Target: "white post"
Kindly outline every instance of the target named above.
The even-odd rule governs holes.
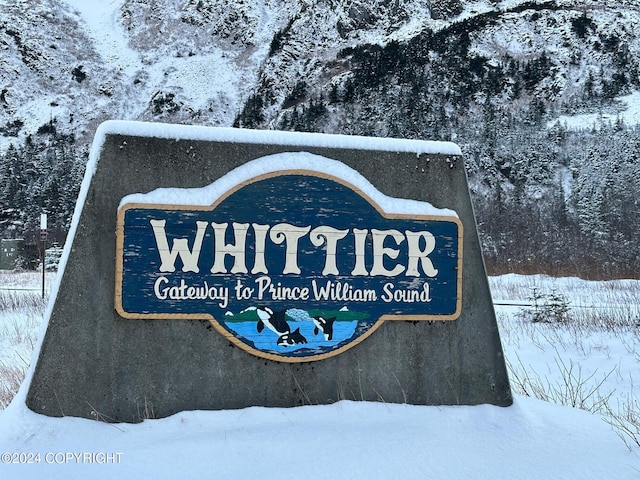
[[[46,297],[45,296],[45,255],[47,232],[47,213],[42,213],[40,217],[40,234],[42,245],[42,254],[41,258],[42,274],[42,298]]]

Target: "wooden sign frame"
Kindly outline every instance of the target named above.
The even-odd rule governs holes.
[[[384,321],[391,320],[417,321],[432,320],[455,320],[460,314],[462,302],[462,277],[463,225],[459,218],[446,211],[444,215],[389,212],[372,199],[370,195],[343,178],[329,174],[319,168],[313,169],[297,169],[278,170],[264,173],[240,182],[223,193],[210,205],[188,205],[141,203],[126,203],[119,208],[116,234],[116,267],[115,308],[121,317],[131,319],[177,319],[208,320],[215,330],[236,346],[256,356],[271,360],[294,363],[321,360],[340,354],[357,345],[377,330]],[[407,277],[403,283],[413,285],[411,289],[397,291],[394,283],[389,282],[403,272],[393,275],[386,271],[381,276],[385,282],[384,287],[351,290],[357,292],[365,291],[370,298],[360,298],[361,302],[378,303],[379,307],[364,319],[352,320],[358,316],[347,305],[348,299],[336,303],[334,308],[327,310],[327,298],[319,303],[319,288],[316,279],[339,278],[340,281],[326,279],[327,291],[332,281],[334,286],[351,288],[352,282],[359,279],[348,275],[340,275],[333,259],[333,268],[315,272],[315,278],[310,281],[314,287],[311,293],[309,286],[293,287],[303,291],[302,298],[284,299],[288,302],[278,302],[281,316],[278,329],[269,324],[267,315],[265,322],[278,337],[276,346],[263,339],[270,336],[263,334],[264,324],[260,318],[261,312],[257,311],[255,305],[269,304],[268,310],[273,306],[274,296],[267,300],[262,294],[262,289],[247,286],[247,279],[264,284],[268,282],[269,289],[281,284],[279,280],[272,280],[266,267],[263,253],[260,263],[262,267],[255,272],[255,265],[250,276],[244,257],[241,262],[244,275],[232,274],[219,272],[215,275],[198,268],[198,277],[205,277],[207,288],[213,298],[200,298],[200,310],[195,312],[175,311],[170,308],[150,307],[148,299],[152,297],[150,283],[146,289],[137,284],[132,288],[130,296],[135,298],[127,303],[138,301],[143,304],[135,310],[125,308],[123,300],[123,289],[125,270],[125,259],[127,255],[125,247],[125,229],[127,212],[134,210],[155,212],[157,216],[164,211],[175,213],[182,212],[186,215],[193,216],[195,212],[212,213],[222,204],[242,190],[273,179],[283,181],[286,177],[291,183],[296,179],[300,182],[310,182],[316,180],[322,183],[324,198],[319,198],[318,203],[328,203],[332,196],[331,185],[335,183],[344,187],[354,194],[354,198],[365,200],[363,208],[368,207],[375,211],[381,220],[389,220],[404,221],[415,226],[420,222],[427,222],[431,225],[438,226],[439,222],[455,225],[456,235],[452,251],[442,248],[438,250],[439,255],[455,258],[454,271],[449,271],[448,276],[442,284],[454,284],[455,298],[453,311],[445,313],[433,313],[431,293],[432,289],[428,281],[433,278],[416,278],[421,276],[426,277],[425,264],[429,264],[434,269],[430,256],[441,241],[440,236],[437,240],[429,231],[423,231],[423,237],[430,234],[433,241],[430,251],[421,258],[415,258],[416,267],[412,277]],[[220,300],[223,310],[230,307],[229,302],[240,303],[240,288],[251,292],[251,297],[244,300],[236,311],[246,312],[242,317],[215,308],[210,301],[206,307],[207,300]],[[197,240],[179,239],[173,238],[174,242],[178,241],[186,246],[191,243],[192,251],[187,250],[169,255],[170,251],[165,253],[171,260],[175,269],[175,263],[182,254],[189,255],[195,251]],[[406,252],[409,258],[425,251],[425,238],[416,238]],[[295,199],[289,199],[289,210],[281,214],[280,220],[295,222],[298,206]],[[203,254],[202,242],[209,225],[221,225],[216,223],[202,222],[198,230],[198,262]],[[362,250],[367,245],[371,248],[371,242],[369,229],[359,229]],[[135,243],[131,247],[132,252],[128,257],[132,263],[138,263],[142,255],[139,245]],[[165,274],[157,273],[150,278],[155,278],[154,289],[157,298],[159,281],[163,285],[170,283]],[[227,215],[236,221],[241,221],[244,228],[250,229],[246,215],[240,220],[238,219],[240,206]],[[249,206],[248,210],[260,209],[266,203],[253,194],[248,198],[256,203]],[[359,260],[361,275],[369,275],[366,265],[364,251],[361,251]],[[335,161],[316,156],[312,159],[316,165],[323,165],[326,160],[335,171],[336,167]],[[383,246],[377,254],[382,256],[398,254],[399,250]],[[398,304],[393,312],[384,312],[385,302],[393,302],[392,290]],[[359,175],[347,166],[341,165],[339,170],[351,178]],[[162,219],[163,248],[170,249],[164,225],[166,221]],[[151,265],[145,264],[141,268],[137,264],[137,270],[131,275],[144,275]],[[188,288],[195,292],[195,287],[188,287],[181,278],[182,290],[180,297],[185,297]],[[281,186],[276,190],[280,193],[277,202],[283,202],[282,195],[287,195],[287,189]],[[140,226],[149,238],[153,229],[152,225]],[[424,303],[416,314],[413,307],[421,298]],[[235,279],[236,284],[235,291],[235,299],[230,299],[232,290],[228,285],[233,285]],[[254,160],[253,165],[262,162],[273,162],[274,158]],[[363,179],[358,179],[371,191],[376,189]],[[323,215],[327,217],[336,212],[328,212],[326,204],[323,208]],[[345,192],[341,192],[339,206],[343,207]],[[317,246],[327,248],[330,241],[326,240]],[[423,280],[421,292],[415,285],[419,280]],[[340,337],[337,332],[343,332],[345,328],[333,328],[346,325],[350,325]],[[424,209],[429,212],[433,209],[432,205],[424,204]],[[289,191],[298,191],[299,185],[291,185]],[[383,259],[373,260],[374,264],[383,265]],[[260,248],[266,248],[266,229],[262,240],[265,244]],[[374,250],[366,260],[371,265],[371,256],[376,255]],[[402,303],[411,300],[411,304],[404,303],[404,307],[411,313],[404,312]],[[187,304],[192,305],[196,302],[181,298]],[[166,291],[170,288],[177,293],[178,287],[164,287]],[[257,325],[254,332],[249,331],[254,322]],[[337,250],[338,241],[334,238],[333,247]],[[313,204],[309,199],[305,191],[305,202]],[[435,271],[431,277],[437,277],[441,272]],[[223,224],[226,230],[230,229],[228,222]],[[314,296],[316,303],[311,307],[306,306],[313,303]],[[159,251],[158,237],[155,246]],[[419,246],[419,240],[422,240],[422,251]],[[217,315],[206,309],[218,311]],[[248,252],[243,252],[242,257],[248,256]],[[363,212],[347,212],[353,215]],[[163,303],[167,305],[167,298],[163,298]],[[346,230],[342,230],[342,241]],[[221,238],[216,237],[216,241],[220,243]],[[245,202],[241,202],[241,206],[247,206]],[[417,268],[422,261],[422,269]],[[450,265],[451,259],[445,259]],[[404,267],[395,269],[404,271]],[[200,292],[199,297],[206,297]],[[241,318],[245,321],[239,321],[235,319]],[[352,230],[355,235],[356,226]],[[160,266],[164,265],[160,258]],[[329,269],[334,273],[326,273]],[[251,307],[255,310],[247,312]],[[351,223],[352,217],[346,222]],[[207,264],[213,264],[211,259]],[[181,303],[176,299],[175,304]],[[288,223],[290,227],[297,228]],[[354,267],[352,274],[356,271]]]

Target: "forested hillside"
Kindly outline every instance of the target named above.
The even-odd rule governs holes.
[[[36,135],[27,137],[22,145],[10,145],[0,157],[0,228],[1,238],[23,238],[30,243],[39,241],[40,214],[45,211],[48,216],[50,243],[64,244],[70,224],[88,156],[88,146],[78,145],[72,135],[65,135],[57,132],[55,122],[51,121],[40,129]]]
[[[319,87],[300,79],[285,98],[276,115],[268,116],[270,100],[276,97],[269,82],[262,82],[236,119],[234,125],[410,138],[450,140],[460,143],[466,158],[487,264],[491,272],[540,272],[600,277],[636,275],[640,268],[640,200],[640,132],[636,124],[626,124],[620,113],[625,107],[617,98],[640,89],[640,71],[637,45],[621,34],[631,28],[623,11],[607,17],[598,9],[575,9],[554,1],[548,2],[526,2],[505,11],[493,10],[457,21],[437,30],[426,29],[409,40],[344,49],[336,56],[342,70],[348,72]],[[600,118],[577,131],[554,119],[562,115],[599,113]]]

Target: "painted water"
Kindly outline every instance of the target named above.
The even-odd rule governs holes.
[[[244,320],[245,314],[242,321],[234,320],[232,316],[227,316],[221,325],[242,341],[260,351],[277,355],[299,357],[316,355],[321,353],[330,351],[350,342],[356,335],[356,329],[358,325],[358,319],[343,319],[337,318],[333,325],[332,337],[329,341],[324,332],[316,326],[309,312],[301,309],[288,309],[286,313],[290,333],[299,332],[294,336],[301,341],[293,345],[278,345],[279,335],[266,327],[258,333],[258,317]]]

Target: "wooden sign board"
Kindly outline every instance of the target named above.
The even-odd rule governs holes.
[[[453,320],[460,315],[462,272],[462,224],[452,211],[439,212],[430,205],[387,199],[354,170],[323,157],[283,154],[256,160],[230,173],[230,177],[247,178],[252,170],[264,171],[267,166],[296,163],[297,169],[278,170],[248,178],[224,193],[209,206],[156,204],[153,197],[165,202],[170,193],[155,192],[148,203],[126,203],[119,209],[117,235],[116,308],[124,319],[208,319],[218,332],[239,347],[255,355],[274,360],[292,362],[319,360],[344,351],[370,335],[384,320]],[[387,211],[370,197],[395,206],[397,211]],[[206,198],[206,189],[199,195],[192,191],[192,197]],[[359,188],[343,178],[358,182]]]
[[[511,394],[468,190],[463,158],[458,147],[449,143],[107,121],[98,130],[47,317],[48,325],[29,384],[27,406],[42,415],[92,417],[92,411],[115,421],[140,422],[150,411],[161,418],[183,410],[324,404],[346,399],[431,405],[488,403],[509,406]]]

